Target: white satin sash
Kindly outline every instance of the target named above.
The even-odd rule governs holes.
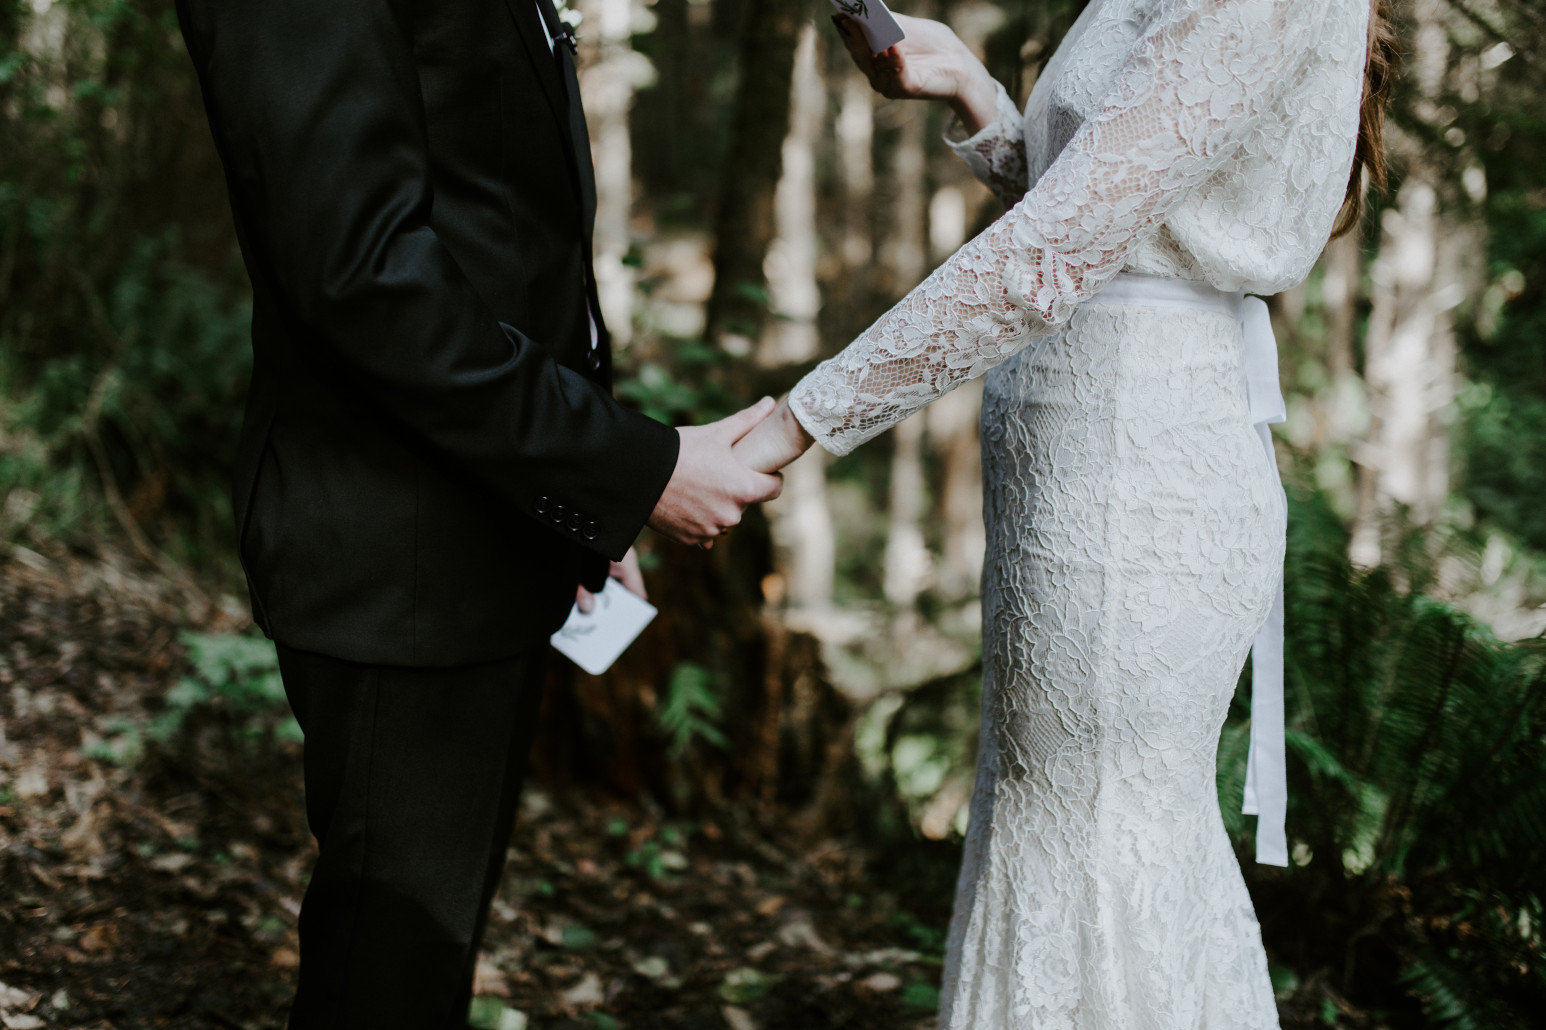
[[[1207,283],[1126,272],[1119,274],[1084,304],[1133,305],[1213,311],[1233,317],[1242,324],[1250,421],[1262,443],[1268,464],[1281,487],[1269,426],[1286,420],[1286,410],[1280,387],[1276,344],[1266,303],[1258,297],[1220,291]],[[1284,729],[1284,618],[1283,573],[1280,565],[1272,610],[1254,641],[1252,651],[1252,707],[1251,732],[1243,813],[1257,815],[1256,856],[1257,863],[1287,866],[1286,819],[1287,795]]]

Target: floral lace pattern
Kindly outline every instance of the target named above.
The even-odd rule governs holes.
[[[1033,183],[1000,220],[960,250],[844,351],[808,375],[791,394],[791,407],[806,429],[830,451],[841,455],[1067,321],[1076,307],[1122,269],[1205,280],[1223,290],[1273,294],[1304,279],[1326,241],[1346,184],[1356,130],[1368,7],[1358,0],[1093,0],[1040,77],[1024,118],[1011,118],[1005,97],[996,122],[957,147],[1004,199],[1017,195],[1017,149]]]
[[[1220,290],[1274,293],[1304,279],[1323,246],[1341,203],[1356,134],[1368,11],[1365,0],[1092,0],[1041,74],[1023,116],[1002,92],[993,124],[952,146],[1011,209],[839,354],[804,378],[790,396],[795,415],[828,451],[843,454],[970,378],[987,373],[982,423],[988,552],[984,582],[984,698],[978,773],[944,971],[940,1025],[949,1030],[1271,1030],[1279,1025],[1257,924],[1219,813],[1214,776],[1218,734],[1251,640],[1267,615],[1283,558],[1282,498],[1247,415],[1240,323],[1214,312],[1126,305],[1079,306],[1121,270],[1209,282]]]
[[[983,739],[944,972],[940,1026],[949,1030],[1276,1029],[1276,1010],[1258,925],[1218,809],[1214,752],[1240,669],[1276,590],[1285,525],[1279,487],[1248,418],[1239,323],[1224,314],[1135,306],[1100,306],[1078,311],[1064,330],[988,372],[983,407],[985,522]]]

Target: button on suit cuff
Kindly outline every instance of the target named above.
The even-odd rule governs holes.
[[[575,531],[564,530],[563,535],[612,560],[621,560],[646,524],[675,470],[680,444],[679,435],[675,429],[637,412],[631,412],[630,427],[615,467],[600,471],[609,501],[603,508],[579,507],[578,527]]]

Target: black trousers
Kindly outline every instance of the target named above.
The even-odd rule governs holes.
[[[545,646],[521,657],[468,667],[430,669],[364,665],[278,646],[279,664],[288,699],[305,734],[304,771],[308,822],[321,850],[300,910],[300,979],[289,1023],[291,1030],[465,1030],[475,964],[489,908],[503,865],[540,701]]]

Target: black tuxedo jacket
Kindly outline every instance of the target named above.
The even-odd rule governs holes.
[[[459,665],[505,657],[528,648],[562,624],[578,581],[600,586],[608,558],[622,558],[675,469],[677,433],[613,401],[604,326],[599,354],[592,355],[587,308],[594,183],[572,64],[549,51],[535,0],[178,0],[178,11],[227,178],[237,232],[254,290],[254,371],[235,471],[234,503],[239,544],[258,623],[287,645],[355,661],[404,665]]]

